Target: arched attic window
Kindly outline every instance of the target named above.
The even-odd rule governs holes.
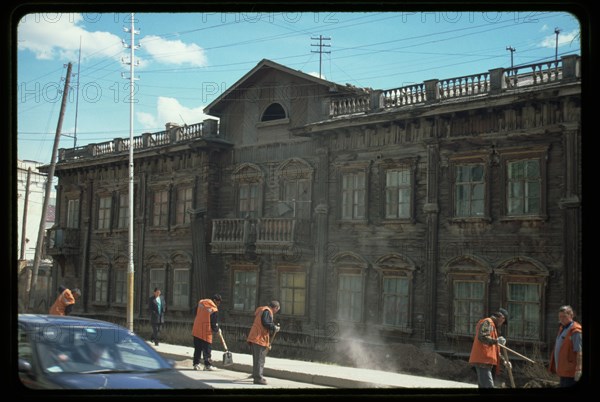
[[[263,122],[284,119],[287,117],[284,108],[278,103],[273,103],[267,107],[262,116],[261,121]]]

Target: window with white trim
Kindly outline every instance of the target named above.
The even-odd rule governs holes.
[[[233,274],[233,309],[236,311],[245,311],[249,312],[254,311],[256,307],[257,298],[258,274],[256,270],[240,269],[234,269]]]
[[[542,192],[540,163],[538,159],[528,159],[530,160],[513,161],[507,162],[507,211],[508,215],[538,215],[541,211],[541,201]]]
[[[362,320],[363,312],[363,275],[359,274],[341,273],[338,278],[337,305],[337,318],[346,321],[360,322]]]
[[[342,173],[341,204],[342,211],[341,218],[344,220],[361,220],[366,218],[366,173],[363,171],[357,171],[355,172],[346,172]]]
[[[79,228],[79,221],[80,199],[69,199],[67,202],[67,215],[66,228]]]
[[[97,225],[97,229],[102,230],[109,230],[111,226],[110,224],[111,218],[112,196],[103,196],[98,198],[98,206]]]
[[[385,186],[385,219],[394,219],[411,218],[412,178],[411,168],[406,168],[390,169],[386,171]]]
[[[284,271],[280,273],[280,290],[281,314],[292,315],[304,315],[306,306],[306,274],[302,271]]]
[[[409,308],[410,304],[409,299],[409,293],[410,285],[409,278],[397,276],[383,276],[383,324],[393,326],[406,328],[409,324]]]

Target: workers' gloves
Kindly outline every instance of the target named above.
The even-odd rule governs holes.
[[[498,337],[497,342],[498,344],[503,346],[506,345],[506,340],[503,336],[499,336],[501,337]]]
[[[276,333],[280,331],[280,325],[279,324],[275,325],[275,327],[274,332]]]
[[[580,370],[575,372],[574,379],[575,381],[579,381],[581,377],[582,373],[582,371]]]

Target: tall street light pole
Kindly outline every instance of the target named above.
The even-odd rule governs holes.
[[[130,106],[130,124],[129,147],[129,217],[128,262],[128,277],[127,320],[127,328],[133,332],[134,300],[134,155],[133,127],[134,105],[134,51],[136,47],[134,43],[134,35],[137,33],[134,28],[134,13],[131,13],[131,27],[128,29],[124,27],[125,31],[130,33],[130,44],[128,45],[130,49],[130,61],[129,59],[130,73],[129,77],[130,83],[130,94],[129,98]]]

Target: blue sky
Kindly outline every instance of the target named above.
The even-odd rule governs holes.
[[[556,49],[556,27],[560,30],[558,37],[558,56],[581,53],[580,20],[567,12],[518,11],[429,12],[290,12],[135,13],[135,43],[141,47],[135,50],[135,72],[134,135],[164,130],[166,122],[193,124],[206,118],[202,109],[265,58],[310,74],[319,75],[318,36],[331,39],[324,41],[321,69],[323,78],[339,83],[378,89],[390,89],[434,78],[442,79],[483,72],[496,67],[511,67],[511,53],[506,47],[514,47],[513,64],[517,66],[554,59]],[[60,148],[66,148],[77,146],[130,137],[129,70],[130,50],[122,45],[130,43],[130,35],[123,29],[131,27],[131,13],[37,13],[26,15],[17,26],[17,155],[19,159],[50,163],[59,116],[67,64],[72,63],[71,87],[62,126]]]

